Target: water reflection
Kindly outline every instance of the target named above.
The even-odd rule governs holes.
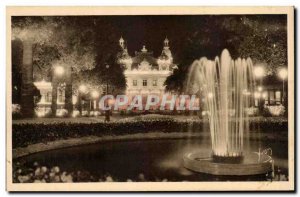
[[[93,181],[261,181],[270,179],[269,175],[251,176],[216,176],[193,172],[184,168],[182,164],[182,158],[185,153],[193,151],[201,151],[209,153],[211,150],[211,146],[209,138],[201,137],[201,138],[173,140],[149,140],[131,141],[109,142],[98,144],[88,145],[38,153],[19,159],[18,162],[29,168],[34,162],[38,162],[42,166],[50,168],[54,166],[59,166],[61,173],[65,171],[74,176],[80,176],[77,174],[93,177]],[[288,176],[287,143],[281,143],[274,141],[264,141],[261,148],[272,148],[273,152],[273,158],[275,161],[275,180],[287,180]],[[247,147],[246,152],[252,152],[257,151],[259,145],[257,141],[251,141],[251,146]],[[78,181],[92,181],[90,178]]]

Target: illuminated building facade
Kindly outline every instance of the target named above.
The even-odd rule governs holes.
[[[133,96],[138,94],[146,96],[150,94],[161,95],[165,93],[165,82],[167,77],[171,75],[176,67],[173,63],[173,59],[171,51],[169,47],[169,40],[166,38],[163,43],[163,47],[161,55],[157,58],[153,57],[153,53],[147,50],[146,46],[142,47],[141,51],[135,52],[135,56],[131,57],[128,52],[124,39],[123,40],[122,36],[119,42],[122,52],[118,59],[118,63],[125,68],[124,73],[126,80],[126,95]]]

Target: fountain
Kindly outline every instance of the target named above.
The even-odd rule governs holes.
[[[198,60],[194,61],[190,68],[187,83],[187,88],[192,90],[198,87],[204,96],[205,107],[208,112],[209,125],[210,129],[212,149],[212,153],[203,153],[199,152],[193,153],[189,153],[184,156],[184,166],[190,170],[217,175],[248,175],[263,174],[272,171],[272,158],[262,150],[257,153],[243,153],[244,139],[244,133],[249,132],[249,122],[246,109],[253,103],[253,98],[250,96],[254,89],[253,65],[250,58],[245,59],[239,58],[235,60],[232,59],[227,49],[224,49],[220,58],[216,57],[214,61],[208,59],[204,57]]]

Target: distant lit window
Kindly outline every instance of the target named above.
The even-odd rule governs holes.
[[[156,86],[157,86],[157,80],[153,80],[153,84],[151,85]]]
[[[268,104],[273,105],[276,103],[275,98],[275,93],[272,89],[269,93],[269,99],[270,97],[269,101],[270,99],[270,103]]]
[[[147,80],[143,80],[143,86],[147,86]]]
[[[275,94],[275,96],[276,104],[280,104],[281,102],[281,92],[280,91],[276,91]]]
[[[137,86],[137,80],[133,80],[133,86]]]

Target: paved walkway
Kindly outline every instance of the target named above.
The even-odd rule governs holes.
[[[51,123],[91,123],[104,122],[105,118],[104,116],[100,116],[96,117],[86,117],[66,118],[58,118],[60,117],[52,118],[30,118],[26,119],[14,120],[11,122],[14,124],[24,124],[29,123],[27,124],[38,123],[46,123],[44,124]],[[131,116],[127,115],[129,116],[123,115],[115,114],[110,117],[111,122],[119,121],[119,120],[131,118],[135,118],[149,116],[165,116],[163,115],[155,115],[157,114],[150,115],[152,114],[147,115]],[[197,116],[192,116],[178,115],[174,115],[176,116],[171,116],[172,118],[177,119],[183,120],[192,119],[199,119],[199,117]]]
[[[60,123],[91,123],[104,122],[105,117],[103,116],[100,116],[96,117],[86,117],[66,118],[33,118],[27,119],[13,120],[12,123],[15,124],[34,124],[38,123],[40,124],[45,123],[43,124]],[[177,120],[183,121],[188,120],[200,120],[198,116],[175,115],[159,115],[157,114],[139,115],[134,116],[124,115],[115,114],[110,117],[112,123],[123,119],[131,119],[139,118],[143,117],[143,118],[147,119],[147,115],[150,119],[156,116],[159,117],[157,118],[166,116],[167,117],[171,117]],[[251,121],[257,121],[261,120],[268,121],[274,121],[283,122],[287,121],[287,118],[283,117],[249,117],[250,122]]]

